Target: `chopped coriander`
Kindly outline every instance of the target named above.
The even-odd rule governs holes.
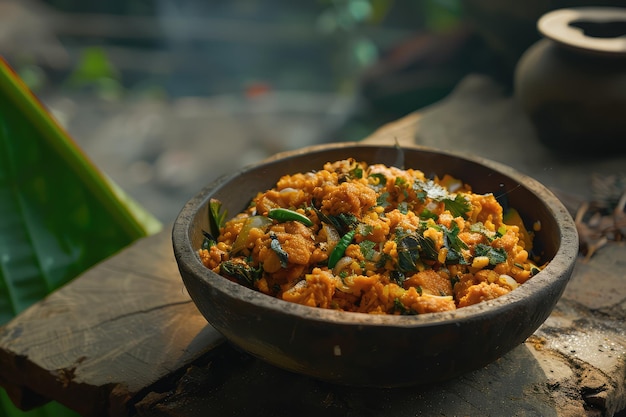
[[[506,251],[502,248],[493,248],[492,246],[483,244],[477,244],[475,250],[474,256],[485,256],[489,258],[489,264],[493,266],[501,263],[506,262],[507,256]]]
[[[417,193],[416,191],[416,197],[420,202],[424,203],[426,199],[427,195],[426,192],[422,191],[418,191]]]
[[[471,209],[470,204],[462,194],[457,194],[454,200],[447,198],[442,200],[446,209],[455,217],[462,217],[465,219],[467,218],[467,214]]]
[[[438,219],[438,215],[427,209],[424,209],[419,215],[420,218],[423,219],[431,219],[436,220]]]
[[[356,228],[358,234],[365,237],[371,234],[373,230],[373,226],[368,224],[363,223],[359,223]]]
[[[399,187],[403,187],[406,186],[407,183],[405,179],[401,177],[397,177],[395,178],[395,182],[394,184]]]
[[[442,227],[444,234],[444,245],[448,250],[446,259],[446,263],[455,264],[467,264],[461,252],[463,249],[467,249],[469,247],[458,236],[460,230],[457,224],[453,221],[451,228],[449,229],[443,226]]]
[[[432,180],[424,181],[420,180],[416,180],[413,184],[413,190],[417,193],[421,192],[425,193],[426,197],[430,198],[436,201],[440,201],[444,199],[449,197],[448,191],[443,187],[437,184]]]
[[[400,313],[400,315],[416,315],[418,314],[415,310],[407,308],[400,300],[399,298],[395,298],[394,301],[394,311]]]
[[[363,177],[363,170],[360,165],[358,165],[348,173],[351,178],[355,178],[360,179]]]
[[[360,250],[366,260],[373,261],[376,256],[378,253],[374,248],[376,245],[376,243],[368,240],[364,240],[359,244]]]
[[[383,173],[374,173],[368,175],[368,184],[372,187],[377,190],[382,188],[386,186],[387,179],[386,178]]]
[[[491,241],[496,237],[496,233],[486,228],[484,224],[481,222],[476,222],[470,226],[470,232],[477,233],[479,233],[486,237]]]
[[[388,192],[384,192],[380,194],[377,199],[377,206],[386,207],[389,205],[389,200],[388,202],[389,194]]]

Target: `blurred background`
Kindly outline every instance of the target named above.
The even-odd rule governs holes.
[[[117,0],[0,0],[0,54],[8,61],[97,166],[161,221],[172,222],[187,198],[218,177],[278,152],[319,143],[362,139],[383,124],[432,105],[447,95],[465,75],[478,72],[487,74],[510,89],[514,65],[522,52],[539,38],[534,23],[544,12],[561,7],[588,5],[619,5],[621,1],[411,0]]]

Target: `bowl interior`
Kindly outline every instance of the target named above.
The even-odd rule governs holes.
[[[474,193],[493,193],[504,208],[513,207],[519,212],[529,229],[536,222],[541,225],[541,231],[536,234],[533,251],[544,261],[552,259],[556,254],[560,245],[560,233],[553,207],[546,204],[557,199],[541,185],[532,179],[505,166],[478,158],[465,157],[433,150],[420,148],[405,148],[401,150],[393,146],[384,147],[371,145],[355,144],[351,146],[341,144],[334,147],[324,146],[278,155],[269,161],[220,179],[201,193],[193,204],[198,205],[198,210],[189,226],[189,235],[193,248],[199,248],[204,238],[202,231],[209,230],[208,217],[208,199],[213,198],[220,200],[230,216],[234,215],[244,209],[256,193],[272,187],[282,175],[319,169],[327,162],[351,157],[369,163],[381,163],[406,168],[420,169],[428,177],[441,176],[449,174],[471,185]]]

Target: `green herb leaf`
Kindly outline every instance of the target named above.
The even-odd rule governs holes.
[[[211,199],[209,203],[209,219],[210,233],[216,237],[220,235],[220,230],[223,226],[226,220],[227,213],[226,210],[222,210],[222,202],[216,199]]]
[[[483,244],[478,244],[475,248],[475,256],[487,256],[489,259],[489,264],[494,266],[501,263],[506,262],[507,258],[507,254],[504,248],[493,248],[492,246]]]
[[[398,269],[402,272],[410,272],[418,270],[418,266],[420,257],[420,245],[417,236],[411,235],[405,235],[396,240],[398,256]]]
[[[271,232],[269,235],[271,239],[270,245],[271,249],[278,255],[280,261],[281,267],[286,268],[288,265],[288,254],[282,247],[275,233]]]
[[[479,233],[488,238],[490,241],[495,239],[496,235],[496,233],[486,228],[482,222],[475,222],[477,223],[473,223],[470,227],[470,231],[475,233]]]
[[[328,224],[332,226],[340,233],[347,233],[351,229],[357,226],[358,220],[356,216],[350,213],[341,213],[335,216],[331,215],[326,215],[316,208],[314,206],[313,209],[316,213],[320,221],[324,223]]]
[[[216,239],[209,233],[205,231],[201,231],[204,237],[201,247],[201,249],[207,250],[209,249],[217,243]]]
[[[379,206],[385,208],[389,206],[389,200],[388,202],[389,194],[388,192],[382,192],[377,198],[377,206]]]
[[[449,192],[443,187],[437,184],[432,180],[425,181],[419,180],[415,180],[413,184],[413,188],[417,195],[421,192],[425,193],[426,197],[430,198],[436,201],[441,201],[444,199],[449,197]]]
[[[374,248],[376,245],[376,243],[368,240],[364,240],[359,244],[360,250],[363,255],[365,259],[371,261],[375,259],[378,253]]]
[[[458,237],[459,231],[458,225],[453,221],[451,229],[441,226],[444,233],[444,245],[448,250],[446,259],[446,263],[453,264],[465,264],[467,263],[462,255],[461,250],[468,248],[466,244]]]
[[[451,276],[450,279],[450,281],[452,289],[454,289],[454,287],[460,280],[458,276]]]
[[[438,219],[438,215],[427,209],[425,209],[419,214],[420,219],[431,219],[436,220]]]
[[[395,298],[394,301],[394,306],[393,308],[394,312],[398,312],[402,315],[416,315],[418,314],[415,310],[409,309],[401,302],[399,298]]]
[[[438,257],[438,251],[435,242],[431,239],[423,236],[419,235],[419,242],[420,252],[423,258],[429,260],[436,260]]]
[[[406,277],[404,273],[400,271],[395,270],[391,270],[390,273],[389,277],[390,281],[394,282],[395,283],[399,286],[403,286],[403,284],[406,279]]]
[[[355,179],[361,179],[363,176],[363,170],[361,166],[359,165],[356,166],[356,167],[349,172],[349,177]]]
[[[471,211],[471,206],[469,202],[465,198],[462,194],[457,194],[454,200],[447,198],[443,200],[445,207],[455,217],[463,217],[465,220],[467,217],[467,212]]]
[[[356,227],[357,233],[365,237],[371,234],[373,230],[373,226],[368,224],[363,223],[359,223]]]
[[[385,187],[386,185],[387,179],[384,174],[380,173],[374,173],[368,175],[368,185],[374,189],[379,190]]]
[[[220,263],[220,274],[223,275],[232,277],[238,280],[243,285],[251,286],[262,276],[262,270],[260,267],[256,269],[249,265],[239,260],[230,260]]]

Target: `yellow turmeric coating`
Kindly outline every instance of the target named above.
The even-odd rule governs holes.
[[[532,237],[516,215],[510,225],[505,223],[503,208],[492,194],[474,194],[469,186],[450,176],[430,179],[417,169],[404,169],[346,159],[325,164],[321,170],[282,176],[273,189],[262,191],[253,198],[249,207],[221,227],[219,237],[199,251],[200,260],[207,267],[231,280],[284,300],[309,306],[373,314],[421,314],[452,310],[498,297],[509,292],[532,277],[540,269],[528,258],[532,248]],[[282,213],[267,218],[270,211]],[[310,220],[303,223],[302,214]]]

